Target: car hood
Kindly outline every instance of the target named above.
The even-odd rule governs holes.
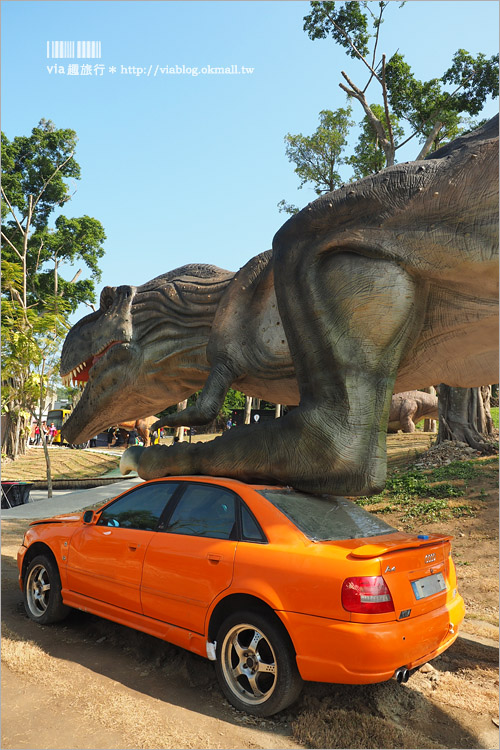
[[[60,515],[43,519],[38,519],[30,523],[30,526],[45,524],[56,523],[76,523],[82,520],[83,512],[80,513]]]

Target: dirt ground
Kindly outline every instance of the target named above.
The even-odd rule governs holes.
[[[467,617],[458,640],[446,653],[412,676],[407,684],[399,687],[394,681],[373,686],[348,686],[308,683],[296,705],[271,719],[261,720],[239,713],[226,702],[218,688],[211,663],[164,642],[85,613],[74,611],[64,623],[40,628],[26,617],[17,583],[16,553],[27,521],[2,521],[2,748],[249,748],[498,748],[498,505],[496,469],[483,471],[470,486],[464,499],[474,510],[474,516],[435,521],[421,528],[419,520],[401,522],[401,514],[386,514],[383,518],[398,527],[453,533],[459,588],[467,605]]]

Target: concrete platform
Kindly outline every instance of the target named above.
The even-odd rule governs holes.
[[[31,490],[30,497],[34,502],[6,509],[1,510],[1,520],[18,519],[34,520],[61,514],[76,512],[100,502],[104,503],[142,482],[143,480],[137,477],[127,478],[120,482],[85,490],[57,490],[53,492],[53,497],[49,499],[47,495],[47,490]]]

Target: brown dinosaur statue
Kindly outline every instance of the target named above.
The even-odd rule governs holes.
[[[150,428],[158,421],[156,416],[149,416],[144,418],[140,418],[136,420],[122,421],[117,425],[123,437],[131,432],[131,431],[136,430],[138,434],[142,439],[146,447],[151,444],[151,433],[154,431]]]
[[[161,421],[171,426],[204,424],[214,416],[231,384],[249,395],[298,406],[279,419],[233,429],[211,442],[129,449],[121,459],[124,473],[136,468],[143,479],[175,474],[204,474],[236,477],[241,480],[279,483],[314,492],[352,495],[378,492],[384,485],[386,470],[386,434],[392,393],[425,387],[438,382],[467,388],[498,380],[498,117],[479,130],[459,138],[423,161],[398,164],[319,198],[285,223],[274,238],[272,251],[256,257],[235,274],[208,266],[185,266],[138,287],[105,288],[100,310],[78,322],[68,334],[62,353],[61,374],[88,381],[80,401],[62,430],[68,440],[77,442],[116,420],[146,416],[180,400],[204,386],[196,405]]]
[[[414,433],[416,428],[415,425],[420,421],[424,419],[438,419],[438,400],[437,396],[417,390],[413,390],[395,394],[392,396],[388,423],[388,432],[396,432],[401,429],[405,433]]]

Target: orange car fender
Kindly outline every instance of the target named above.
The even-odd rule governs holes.
[[[297,653],[297,646],[294,636],[294,627],[288,612],[284,610],[279,596],[275,589],[259,578],[248,579],[245,586],[232,587],[224,591],[213,601],[211,606],[208,611],[205,623],[205,632],[208,641],[209,639],[209,629],[212,616],[218,605],[233,596],[242,595],[258,599],[270,608],[280,620],[288,634],[294,649]]]
[[[70,540],[77,526],[71,529],[71,533],[68,533],[68,527],[65,525],[65,534],[59,524],[49,524],[42,528],[35,526],[28,529],[25,535],[25,543],[29,550],[33,544],[41,544],[47,547],[53,555],[58,566],[62,588],[65,588],[67,584],[67,562]]]
[[[275,589],[259,578],[248,579],[244,582],[239,581],[237,586],[231,586],[219,594],[212,602],[207,612],[205,623],[205,633],[208,635],[210,623],[214,612],[221,603],[233,597],[240,596],[250,597],[255,600],[258,600],[271,609],[283,620],[280,614],[282,607],[281,599]]]
[[[283,609],[283,604],[281,598],[273,586],[259,577],[244,579],[245,581],[239,580],[237,586],[232,586],[224,592],[222,598],[235,594],[247,595],[260,600],[265,604],[275,611]]]

